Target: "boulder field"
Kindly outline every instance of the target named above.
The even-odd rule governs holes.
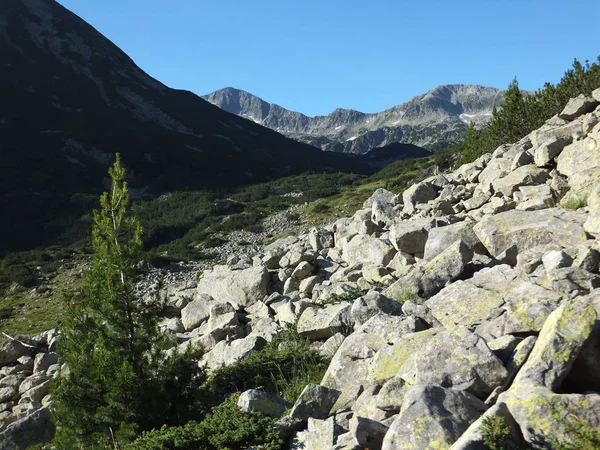
[[[573,98],[561,113],[515,144],[507,144],[450,173],[439,173],[409,187],[400,196],[379,188],[353,216],[303,234],[277,240],[252,257],[241,255],[202,273],[199,279],[166,286],[169,316],[161,319],[161,328],[172,337],[172,348],[201,345],[206,351],[200,363],[210,371],[233,363],[262,347],[289,324],[332,361],[320,384],[307,386],[293,406],[256,389],[242,394],[239,407],[279,418],[276,427],[295,449],[377,450],[414,449],[483,449],[482,425],[484,417],[504,417],[516,439],[538,448],[549,448],[551,439],[568,436],[567,418],[572,414],[593,427],[600,427],[600,88],[591,97]],[[34,423],[45,427],[51,402],[46,388],[58,365],[53,350],[55,332],[37,338],[35,351],[10,340],[0,350],[0,449],[6,449]]]

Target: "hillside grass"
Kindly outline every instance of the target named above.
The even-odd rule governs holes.
[[[310,173],[283,178],[270,182],[247,186],[233,190],[176,192],[164,194],[153,200],[136,202],[136,211],[144,228],[145,259],[157,265],[181,261],[213,259],[213,248],[225,242],[229,233],[239,230],[258,231],[264,219],[295,206],[301,206],[297,213],[314,226],[324,225],[341,217],[351,216],[377,188],[383,187],[399,193],[414,181],[431,173],[431,167],[457,158],[453,149],[427,157],[397,161],[371,176],[343,173],[318,174]],[[61,320],[62,296],[76,289],[83,281],[82,274],[89,254],[88,239],[82,231],[91,220],[91,211],[87,211],[73,225],[73,241],[67,246],[54,246],[33,251],[10,253],[0,260],[0,330],[13,336],[30,336],[58,326]],[[291,234],[287,231],[269,238],[263,243]]]

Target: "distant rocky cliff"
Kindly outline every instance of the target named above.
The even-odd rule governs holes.
[[[231,88],[222,89],[205,96],[206,100],[227,111],[246,118],[296,139],[326,150],[362,154],[374,148],[397,142],[413,144],[433,150],[458,142],[462,138],[469,123],[473,122],[482,127],[489,119],[494,106],[499,104],[503,98],[503,91],[494,88],[475,85],[444,85],[435,88],[423,95],[417,96],[407,102],[378,113],[369,114],[347,109],[337,109],[327,116],[309,117],[267,102],[247,92]]]

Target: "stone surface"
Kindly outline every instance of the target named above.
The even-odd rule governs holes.
[[[553,136],[534,150],[534,158],[535,164],[540,167],[543,167],[547,165],[556,157],[560,154],[563,149],[573,141],[572,136]]]
[[[481,417],[471,424],[471,425],[450,448],[449,450],[487,450],[488,448],[484,443],[484,437],[482,431],[483,420],[490,417],[499,417],[504,419],[506,424],[510,427],[511,437],[516,444],[522,442],[518,425],[512,416],[504,403],[499,403],[489,408]]]
[[[592,111],[596,108],[599,103],[595,98],[586,97],[586,96],[582,94],[575,98],[571,98],[565,107],[558,116],[559,117],[566,120],[572,120],[582,115]]]
[[[350,427],[350,431],[356,442],[361,448],[377,449],[381,448],[385,436],[389,428],[385,425],[373,420],[358,416],[354,416],[350,421],[349,425]]]
[[[514,245],[519,253],[540,245],[554,243],[566,247],[574,247],[588,239],[582,225],[586,216],[577,212],[555,208],[541,211],[520,211],[514,210],[486,217],[474,227],[474,232],[485,246],[491,255],[495,257]]]
[[[402,366],[398,374],[409,384],[435,384],[445,387],[467,391],[483,399],[497,387],[502,385],[508,375],[502,363],[493,353],[481,337],[464,329],[458,329],[447,331],[438,334],[429,341],[427,345],[418,352],[413,353]]]
[[[269,281],[269,273],[265,266],[253,266],[243,270],[232,270],[226,266],[215,266],[214,270],[204,272],[204,275],[198,282],[197,292],[201,294],[207,294],[213,297],[218,303],[229,302],[238,307],[252,304],[263,299],[267,293],[267,288]]]
[[[535,345],[526,363],[517,375],[513,384],[517,384],[527,382],[542,386],[552,390],[558,389],[578,356],[581,349],[592,332],[596,319],[596,313],[593,307],[578,298],[564,303],[549,316],[542,329]]]
[[[437,293],[448,283],[458,278],[463,273],[465,266],[473,259],[473,251],[470,246],[460,239],[432,260],[416,267],[410,272],[381,293],[387,297],[403,302],[410,299],[419,298],[426,299]]]
[[[544,183],[548,177],[548,172],[545,170],[540,168],[533,164],[529,164],[518,168],[505,176],[492,182],[492,185],[494,192],[498,192],[506,196],[511,196],[519,187]]]
[[[289,415],[293,418],[303,420],[308,420],[309,418],[320,419],[326,419],[340,394],[338,390],[319,385],[309,384],[304,389],[293,406]]]
[[[334,356],[322,380],[321,385],[342,391],[337,403],[338,409],[349,405],[357,397],[362,385],[369,375],[370,363],[377,352],[384,346],[392,346],[396,343],[401,342],[401,337],[409,333],[414,333],[419,326],[413,318],[404,318],[395,316],[377,315],[370,319],[357,330],[346,338]]]
[[[425,302],[434,317],[447,328],[452,328],[456,326],[471,327],[489,319],[495,308],[502,307],[506,293],[513,289],[517,289],[526,279],[522,274],[506,265],[501,265],[490,268],[486,268],[476,273],[471,279],[463,281],[456,281]]]
[[[421,254],[424,252],[425,246],[427,240],[429,224],[428,220],[411,220],[409,221],[403,221],[393,224],[390,229],[390,240],[397,250],[410,254]]]
[[[33,372],[35,373],[44,372],[52,365],[58,363],[58,355],[55,353],[38,353],[35,357],[34,361],[34,365]]]
[[[250,389],[242,393],[239,398],[237,405],[242,411],[249,412],[255,411],[267,416],[278,418],[282,416],[286,409],[292,408],[292,405],[284,400],[269,394],[263,391],[254,389]]]
[[[46,407],[39,409],[31,414],[17,420],[9,425],[4,431],[0,432],[0,450],[7,450],[24,449],[37,444],[49,442],[52,438],[54,434],[54,426],[51,418],[50,409]]]
[[[382,450],[419,449],[437,449],[450,447],[487,408],[484,403],[468,393],[445,388],[438,386],[416,385],[408,389],[400,413],[390,427],[383,441]]]
[[[473,222],[460,222],[450,225],[432,228],[429,231],[424,251],[424,260],[431,260],[440,254],[458,240],[462,240],[478,253],[486,251],[473,231]]]
[[[406,389],[408,386],[406,382],[400,377],[394,377],[386,381],[377,395],[376,407],[384,411],[399,412],[405,395]]]
[[[343,303],[326,305],[322,307],[313,306],[305,309],[300,318],[297,325],[298,334],[311,340],[324,340],[329,338],[342,331],[350,325],[349,317],[351,304],[348,302],[341,302]]]
[[[14,340],[8,340],[0,345],[0,367],[10,363],[16,362],[20,357],[28,354],[30,349],[18,341]]]
[[[387,241],[381,240],[368,235],[355,235],[350,242],[343,247],[343,259],[354,263],[373,264],[383,266],[387,265],[392,259],[396,252],[392,244]]]

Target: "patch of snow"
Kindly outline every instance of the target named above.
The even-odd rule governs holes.
[[[203,151],[203,150],[188,144],[184,144],[184,148],[185,147],[189,149],[194,150],[194,151],[202,153]]]
[[[353,141],[358,138],[358,136],[354,136],[349,138],[345,141]]]
[[[339,126],[335,127],[335,130],[339,130],[343,128],[343,126]]]
[[[173,118],[163,111],[155,106],[152,102],[146,100],[140,95],[125,87],[126,88],[118,88],[118,91],[124,99],[128,101],[133,108],[128,108],[133,112],[135,117],[141,120],[158,123],[160,125],[166,128],[185,134],[194,135],[193,131],[184,126],[182,123]]]

